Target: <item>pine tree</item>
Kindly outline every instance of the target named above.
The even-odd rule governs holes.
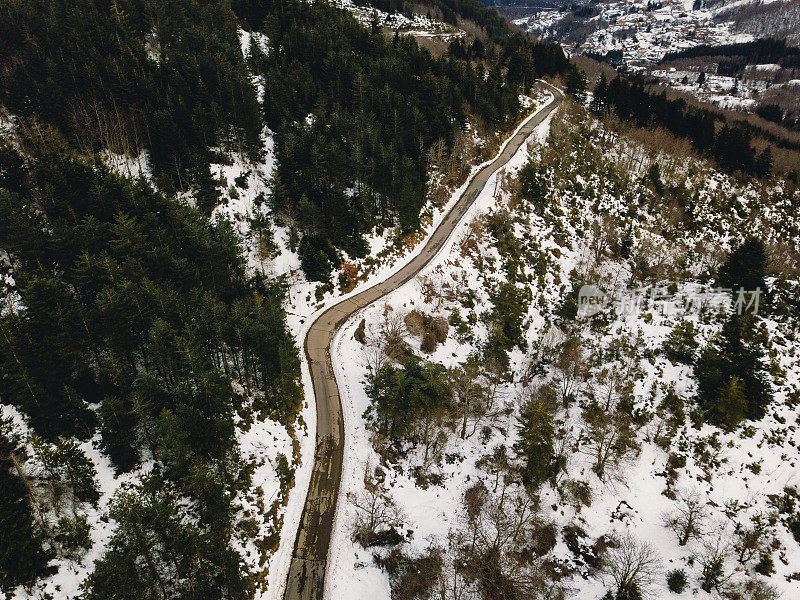
[[[763,356],[764,352],[756,335],[752,316],[733,314],[725,324],[719,337],[707,346],[698,360],[695,369],[698,384],[697,401],[709,422],[729,429],[734,427],[743,419],[761,419],[771,399],[771,390],[764,373]]]
[[[577,68],[573,68],[567,71],[566,78],[565,89],[566,93],[572,96],[577,100],[582,103],[585,98],[586,82],[585,76]]]
[[[604,73],[601,74],[596,84],[593,92],[593,96],[591,104],[591,109],[594,113],[599,115],[606,111],[607,105],[608,83]]]
[[[553,443],[554,435],[554,427],[553,420],[554,416],[555,394],[551,388],[542,388],[526,402],[521,411],[518,424],[520,440],[514,445],[514,450],[523,462],[522,472],[524,481],[533,485],[537,486],[553,475],[554,455]]]
[[[731,289],[735,293],[742,288],[746,291],[751,292],[759,289],[764,293],[768,292],[765,280],[767,261],[766,248],[760,239],[753,237],[749,237],[735,250],[729,254],[724,264],[720,267],[718,275],[720,282],[723,287]]]
[[[44,537],[37,527],[32,509],[30,492],[19,470],[20,460],[13,455],[18,451],[17,444],[0,429],[0,505],[0,591],[9,593],[19,585],[31,585],[39,578],[52,573],[56,570],[47,566],[51,556],[44,548]],[[0,427],[5,428],[6,423],[0,420]]]
[[[116,495],[111,505],[110,516],[118,523],[104,556],[95,563],[95,568],[86,583],[84,598],[88,600],[127,600],[134,597],[144,600],[167,598],[202,598],[210,600],[242,600],[250,596],[252,585],[243,575],[239,557],[228,545],[227,540],[218,538],[197,524],[190,508],[170,483],[156,476],[149,476],[139,485],[125,489]]]
[[[773,167],[773,157],[772,152],[769,146],[766,146],[756,158],[755,171],[758,176],[765,177],[769,176],[771,174]]]

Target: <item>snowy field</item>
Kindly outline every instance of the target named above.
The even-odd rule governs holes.
[[[562,408],[556,416],[567,466],[558,484],[545,483],[536,494],[536,517],[561,532],[544,559],[565,573],[559,584],[573,597],[600,600],[610,585],[609,576],[587,563],[599,540],[626,539],[649,543],[657,564],[650,591],[652,598],[717,598],[699,588],[702,565],[712,552],[721,555],[727,587],[769,583],[787,599],[800,596],[800,545],[781,524],[774,504],[787,487],[800,486],[796,403],[790,400],[800,381],[794,322],[765,316],[762,324],[773,344],[771,375],[775,398],[766,418],[727,433],[710,425],[694,428],[686,417],[666,442],[665,396],[673,392],[690,406],[696,387],[691,368],[663,357],[662,345],[678,323],[692,322],[701,348],[720,330],[724,315],[683,309],[680,299],[698,293],[697,277],[716,259],[710,247],[719,255],[734,246],[743,228],[773,236],[775,224],[788,217],[781,186],[766,190],[750,185],[741,186],[701,164],[686,165],[665,154],[658,156],[594,128],[590,140],[603,150],[591,151],[574,139],[571,146],[557,140],[569,136],[562,124],[552,133],[549,156],[561,154],[558,179],[552,182],[551,207],[543,218],[510,205],[509,186],[491,179],[462,226],[439,255],[417,278],[350,320],[335,339],[334,363],[342,392],[347,434],[342,496],[332,552],[328,591],[335,600],[366,596],[380,600],[390,598],[391,579],[373,557],[388,557],[386,548],[363,548],[351,539],[363,499],[365,474],[380,471],[381,487],[403,527],[402,553],[415,558],[437,547],[448,557],[466,521],[462,506],[465,492],[481,480],[488,490],[517,497],[527,496],[518,484],[498,485],[499,472],[487,467],[487,458],[499,447],[511,448],[516,440],[520,401],[536,387],[560,377],[553,364],[541,360],[541,353],[556,349],[566,334],[554,326],[552,311],[569,291],[570,273],[590,267],[605,288],[626,296],[632,272],[631,262],[595,259],[599,228],[639,224],[633,236],[634,252],[655,264],[675,266],[690,257],[675,288],[643,303],[634,314],[608,312],[601,326],[577,328],[587,370],[584,381],[574,383],[577,402]],[[499,386],[497,415],[474,424],[479,433],[462,440],[445,428],[446,441],[430,468],[437,482],[422,486],[412,472],[423,462],[422,448],[411,449],[398,463],[382,463],[364,414],[370,403],[363,385],[380,352],[382,328],[387,319],[414,311],[447,318],[468,289],[478,316],[492,308],[488,290],[503,277],[502,257],[480,223],[510,209],[517,239],[546,258],[530,281],[533,296],[524,325],[529,351],[514,350],[510,357],[512,380]],[[633,446],[603,478],[596,474],[580,405],[630,379],[636,412],[648,417],[636,426]],[[696,218],[704,225],[668,245],[662,233],[669,218],[660,211],[644,208],[638,216],[631,214],[634,195],[643,193],[639,157],[659,161],[665,181],[681,180],[697,197]],[[453,333],[429,355],[422,352],[419,337],[407,337],[415,353],[451,369],[463,363],[489,335],[480,317],[468,330]],[[753,572],[758,557],[741,560],[741,534],[762,520],[769,522],[765,536],[772,540],[774,572],[765,578]],[[694,498],[701,498],[703,532],[684,546],[664,521]],[[536,142],[518,153],[502,174],[505,184],[529,158],[548,154],[543,146],[550,124],[540,126]],[[688,573],[688,586],[681,595],[667,591],[665,574],[677,568]],[[614,196],[608,164],[630,179],[625,194]],[[365,320],[366,345],[356,340],[356,328]],[[727,305],[725,294],[711,294],[711,306]],[[722,198],[738,207],[730,213],[719,209]]]

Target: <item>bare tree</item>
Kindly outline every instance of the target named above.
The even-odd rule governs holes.
[[[463,548],[466,540],[462,532],[454,532],[450,539],[450,544],[444,559],[439,578],[437,593],[436,597],[440,600],[471,600],[476,594],[475,580],[468,581],[463,570],[461,557]]]
[[[594,221],[591,226],[592,232],[589,242],[589,246],[592,253],[592,258],[595,264],[600,264],[604,256],[609,249],[618,246],[619,233],[617,227],[618,220],[608,215],[604,215],[601,219]]]
[[[526,494],[514,491],[505,485],[498,496],[490,496],[481,484],[470,489],[465,495],[465,507],[467,515],[467,534],[461,543],[463,571],[469,581],[473,581],[481,597],[491,600],[517,599],[534,600],[556,600],[563,597],[563,590],[548,578],[538,561],[520,551],[530,540],[537,522],[535,501]]]
[[[386,363],[386,357],[380,344],[379,343],[369,342],[363,348],[363,352],[364,362],[368,372],[373,375],[379,371]]]
[[[542,362],[548,362],[557,358],[558,350],[567,338],[563,331],[554,324],[549,324],[543,330],[537,344],[533,345],[534,353],[527,368],[526,377],[528,379],[535,377],[537,369]]]
[[[708,518],[708,514],[704,503],[696,493],[681,494],[676,510],[663,516],[664,525],[670,528],[678,537],[679,545],[684,546],[692,539],[699,539],[705,532],[705,524]]]
[[[768,539],[768,525],[767,521],[760,513],[751,518],[751,527],[743,527],[737,523],[735,529],[736,539],[734,543],[734,548],[737,554],[737,559],[740,564],[746,564],[762,553],[766,550]]]
[[[592,404],[583,411],[583,415],[586,426],[581,433],[578,441],[585,440],[583,452],[592,457],[594,462],[592,469],[600,479],[605,479],[609,471],[609,467],[615,467],[626,457],[636,451],[639,447],[628,415],[619,411],[607,411],[597,404]]]
[[[617,404],[619,400],[632,397],[634,383],[629,371],[630,367],[623,366],[620,368],[603,368],[592,386],[592,392],[596,401],[604,407],[606,411],[612,410]],[[627,365],[633,364],[631,360]]]
[[[585,363],[578,337],[570,337],[562,346],[555,364],[556,370],[556,379],[558,384],[562,402],[566,405],[577,390],[579,384],[583,381],[585,374]]]
[[[414,355],[407,341],[408,333],[403,317],[397,313],[387,304],[384,309],[384,314],[380,329],[380,336],[384,354],[390,358],[399,362],[403,362]]]
[[[553,476],[553,480],[557,485],[567,473],[568,458],[570,446],[574,441],[571,429],[567,429],[563,424],[559,424],[554,437],[553,452],[554,459],[559,468],[555,469]]]
[[[484,469],[494,474],[495,478],[493,491],[496,492],[500,483],[502,474],[507,474],[511,469],[506,445],[500,444],[493,449],[492,453],[481,457],[476,464],[480,468]]]
[[[481,372],[482,368],[480,362],[470,359],[458,367],[450,371],[451,379],[451,387],[456,398],[460,422],[460,438],[465,439],[474,435],[481,421],[492,410],[498,385],[497,383],[482,376]],[[473,425],[468,429],[470,419]]]
[[[386,494],[384,490],[371,471],[369,462],[365,468],[364,483],[364,490],[358,493],[349,492],[347,496],[348,500],[356,509],[356,516],[353,526],[352,540],[358,542],[365,548],[373,544],[377,534],[380,530],[398,527],[402,521],[400,511]]]
[[[720,590],[733,574],[727,570],[727,562],[730,552],[730,544],[724,530],[721,526],[714,534],[707,537],[697,558],[701,568],[701,576],[700,581],[702,589],[709,593],[713,590]]]
[[[611,578],[613,582],[618,596],[621,591],[629,593],[637,590],[643,595],[647,594],[648,588],[653,584],[661,569],[661,562],[658,555],[651,545],[628,535],[621,539],[618,546],[608,551],[603,567],[602,572]]]
[[[424,448],[423,462],[418,472],[422,475],[426,475],[432,465],[440,459],[448,440],[447,433],[440,428],[443,414],[443,410],[442,411],[427,412],[421,417],[418,429],[419,433],[419,438]]]

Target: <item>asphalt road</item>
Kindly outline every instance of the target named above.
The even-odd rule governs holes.
[[[526,121],[496,158],[476,174],[460,198],[430,237],[420,253],[401,269],[385,280],[329,308],[311,325],[305,340],[305,350],[310,368],[316,402],[317,416],[316,448],[310,484],[298,531],[283,600],[323,600],[326,569],[341,478],[344,442],[344,431],[339,391],[333,371],[330,352],[331,344],[337,330],[350,316],[412,279],[436,254],[450,236],[493,173],[503,167],[513,156],[534,130],[561,102],[563,95],[554,88],[548,87],[556,95],[553,100]]]

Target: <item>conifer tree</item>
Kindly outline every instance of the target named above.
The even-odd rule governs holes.
[[[753,316],[732,314],[725,324],[719,337],[708,345],[699,358],[695,367],[695,372],[698,382],[697,401],[709,422],[729,429],[734,427],[743,419],[761,419],[771,399],[771,389],[765,377],[763,362],[764,352],[756,335]]]
[[[553,422],[555,393],[552,389],[547,387],[541,389],[527,400],[521,411],[518,424],[520,440],[514,445],[514,450],[523,462],[522,472],[524,481],[533,485],[537,486],[553,475],[554,455],[553,443],[554,435],[554,426]]]
[[[731,289],[735,294],[738,290],[743,289],[748,292],[753,292],[759,289],[764,293],[768,292],[765,280],[767,261],[766,250],[762,241],[754,237],[748,237],[740,246],[730,253],[725,262],[719,269],[719,280],[723,287]]]
[[[40,577],[50,574],[55,570],[47,566],[52,555],[44,548],[45,539],[36,524],[34,513],[32,509],[30,492],[19,470],[20,460],[13,455],[19,450],[13,439],[5,431],[6,422],[0,421],[0,501],[0,592],[10,592],[19,585],[31,585]]]

